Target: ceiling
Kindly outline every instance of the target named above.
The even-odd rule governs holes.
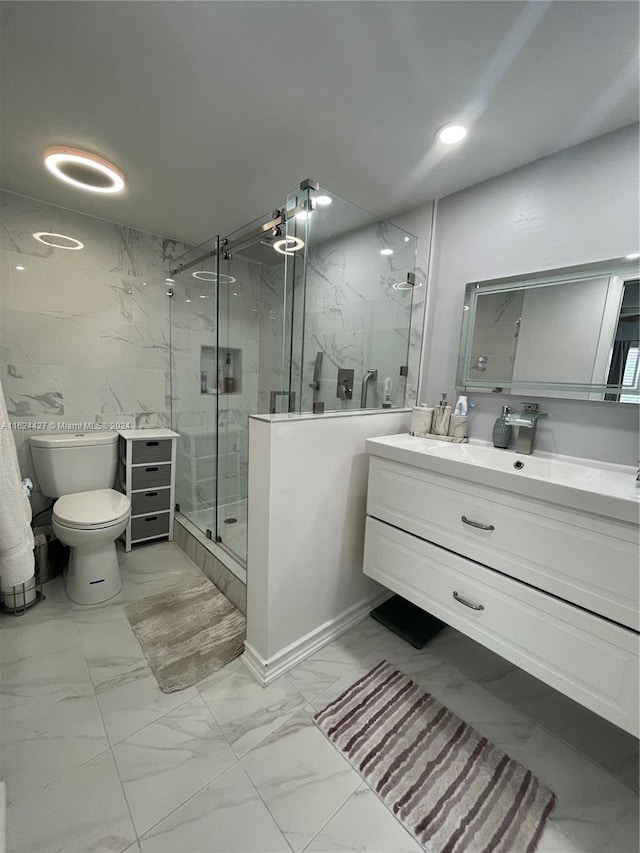
[[[286,194],[307,177],[383,217],[433,198],[443,196],[559,150],[638,120],[638,7],[636,2],[485,2],[481,0],[430,2],[231,1],[41,2],[1,2],[1,185],[6,189],[194,244],[218,232],[224,235],[285,202]],[[41,151],[53,144],[86,148],[113,161],[127,176],[127,190],[116,197],[95,196],[61,185],[42,167]],[[470,137],[459,146],[447,149],[433,140],[436,129],[454,118],[471,124]]]

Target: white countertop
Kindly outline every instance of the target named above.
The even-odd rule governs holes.
[[[540,452],[529,455],[518,454],[511,450],[496,449],[487,443],[454,444],[405,434],[366,439],[366,447],[370,454],[481,485],[502,489],[520,495],[638,525],[640,514],[640,493],[635,487],[635,471],[633,467]]]
[[[119,435],[126,440],[132,440],[141,439],[150,440],[176,438],[179,437],[179,433],[173,431],[165,428],[154,429],[153,427],[148,429],[132,429],[118,430]]]

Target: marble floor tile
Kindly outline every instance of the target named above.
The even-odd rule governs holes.
[[[204,853],[290,853],[290,847],[241,765],[237,763],[202,790],[141,838],[142,853]]]
[[[537,847],[535,853],[585,853],[585,849],[577,844],[564,833],[554,825],[553,820],[548,820],[545,825]]]
[[[348,647],[338,640],[328,644],[286,673],[287,677],[296,688],[308,702],[313,703],[319,701],[321,696],[357,666],[358,660],[351,652]]]
[[[335,815],[331,818],[305,849],[305,853],[422,853],[423,848],[410,834],[367,785],[362,783]]]
[[[553,824],[577,844],[590,851],[617,853],[637,853],[639,846],[639,830],[638,823],[639,805],[637,793],[620,782],[607,771],[543,729],[538,728],[526,743],[512,744],[509,754],[528,768],[551,788],[557,797],[552,816]]]
[[[144,662],[130,667],[105,679],[96,685],[96,694],[109,740],[113,744],[117,743],[197,695],[197,691],[192,687],[184,690],[166,694],[161,691],[148,665]]]
[[[201,697],[197,696],[114,746],[113,751],[135,826],[139,837],[238,760]]]
[[[314,724],[312,718],[313,709],[305,708],[294,715],[277,730],[244,756],[241,761],[248,774],[295,853],[302,850],[323,826],[361,784],[361,778]]]
[[[124,851],[135,841],[136,837],[113,758],[110,752],[105,752],[56,781],[36,790],[18,803],[9,807],[7,819],[8,847],[13,853],[72,853],[91,850],[102,853]]]
[[[71,695],[88,695],[91,691],[91,681],[81,645],[79,644],[52,654],[47,654],[44,650],[40,656],[33,656],[6,663],[0,667],[0,709],[22,708],[34,703],[44,706],[58,703]]]
[[[258,684],[246,669],[236,672],[200,693],[237,755],[241,756],[278,728],[306,704],[302,696],[284,676],[265,687]]]
[[[19,622],[26,617],[0,616],[0,620],[9,622],[10,627],[2,631],[0,646],[0,665],[28,658],[51,654],[79,646],[80,639],[72,612],[69,610],[67,615],[59,615],[54,618],[44,618]],[[44,607],[44,602],[35,607]]]
[[[514,671],[516,667],[511,663],[480,644],[449,627],[446,627],[428,642],[429,651],[447,662],[469,678],[478,683],[488,683],[503,678],[506,674]]]
[[[121,607],[110,607],[91,613],[84,611],[76,611],[76,623],[93,683],[97,684],[127,669],[145,663],[145,658],[140,645]]]
[[[639,765],[640,745],[638,739],[609,722],[520,669],[515,669],[503,678],[485,685],[493,694],[535,720],[540,725],[578,750],[592,760],[606,768],[622,782],[637,791],[639,786]]]
[[[92,690],[74,691],[66,695],[61,695],[58,701],[45,704],[37,701],[2,711],[2,724],[0,728],[0,750],[2,757],[2,775],[7,783],[8,802],[13,803],[30,794],[34,789],[49,783],[109,748],[100,712]]]

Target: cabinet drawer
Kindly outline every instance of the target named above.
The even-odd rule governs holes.
[[[367,518],[364,564],[366,574],[612,722],[637,735],[638,731],[638,637],[634,632],[587,612],[371,518]]]
[[[171,464],[161,464],[137,467],[132,469],[132,481],[131,486],[132,490],[152,489],[156,487],[169,486],[171,481]]]
[[[133,516],[153,513],[170,509],[171,491],[168,487],[163,489],[134,493],[131,496],[131,513]]]
[[[403,464],[371,457],[367,514],[511,576],[633,629],[638,630],[638,531],[636,526],[565,508],[420,470]]]
[[[146,516],[136,517],[131,519],[131,539],[134,541],[162,535],[169,533],[170,514],[167,512],[155,514]]]
[[[172,439],[141,439],[131,442],[132,464],[136,464],[148,462],[162,462],[171,461]]]

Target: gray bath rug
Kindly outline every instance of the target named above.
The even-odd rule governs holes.
[[[383,661],[313,718],[316,724],[343,754],[396,817],[429,853],[529,853],[535,849],[554,802],[554,794],[524,767],[510,758],[388,662]]]
[[[242,653],[246,628],[246,618],[209,580],[205,579],[188,585],[180,586],[126,605],[124,611],[162,691],[168,694],[189,687],[216,671]]]

